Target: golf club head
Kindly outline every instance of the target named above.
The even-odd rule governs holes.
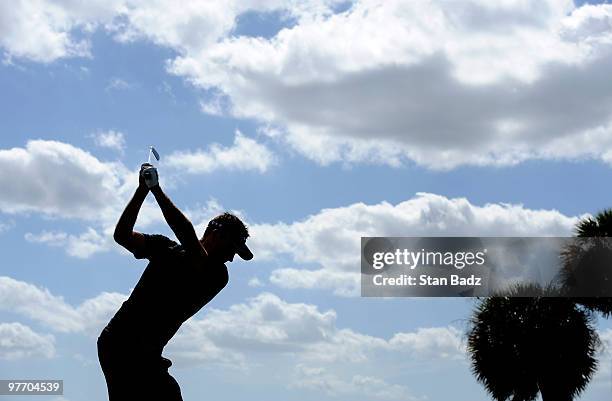
[[[160,155],[159,154],[153,146],[151,146],[151,151],[157,161],[161,160],[160,159]]]
[[[153,146],[150,146],[150,150],[148,158],[148,162],[150,165],[151,160],[151,156],[152,154],[157,161],[161,160],[160,159],[160,155],[159,154]]]

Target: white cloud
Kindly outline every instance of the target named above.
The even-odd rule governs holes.
[[[293,380],[289,385],[290,388],[316,390],[324,393],[330,396],[354,396],[363,397],[364,395],[376,399],[385,399],[392,400],[397,399],[415,401],[423,398],[414,397],[406,386],[389,383],[381,379],[369,376],[355,375],[348,379],[341,378],[336,374],[328,372],[327,368],[313,367],[300,364],[296,366]]]
[[[0,310],[19,314],[38,322],[55,331],[70,333],[87,333],[91,335],[98,334],[127,296],[121,294],[104,292],[93,298],[84,301],[81,305],[74,307],[64,301],[63,297],[54,295],[48,290],[31,284],[4,276],[0,276]]]
[[[388,340],[355,332],[350,329],[341,329],[336,326],[336,312],[332,310],[322,312],[314,305],[299,303],[289,303],[270,293],[263,293],[243,303],[233,305],[227,310],[209,309],[204,318],[191,320],[186,323],[168,346],[168,352],[184,362],[193,364],[227,356],[225,363],[240,361],[246,364],[251,353],[286,354],[294,355],[299,361],[311,363],[347,363],[364,362],[383,355],[408,355],[416,360],[463,360],[465,352],[461,340],[461,333],[455,327],[425,328],[413,332],[397,333]],[[199,352],[205,349],[212,352]]]
[[[232,370],[244,370],[248,369],[247,356],[240,352],[220,346],[205,335],[199,325],[192,319],[184,324],[180,329],[177,334],[169,343],[165,349],[166,354],[178,365],[187,366],[207,365],[214,364],[219,365]]]
[[[216,199],[212,198],[207,201],[205,205],[194,208],[185,208],[184,213],[194,225],[195,230],[198,235],[203,235],[209,221],[216,216],[226,211]]]
[[[95,221],[114,209],[119,201],[118,192],[122,184],[121,178],[126,170],[118,164],[101,162],[89,153],[71,145],[57,141],[29,140],[25,148],[0,149],[0,185],[4,189],[0,195],[0,210],[6,213],[37,212],[53,216],[82,219]]]
[[[445,358],[458,359],[462,358],[465,351],[465,346],[461,340],[462,333],[456,328],[451,326],[447,327],[418,328],[416,332],[406,333],[396,333],[389,341],[390,347],[395,350],[410,350],[416,354],[423,358]]]
[[[162,0],[153,2],[140,0],[96,0],[85,3],[72,0],[23,0],[16,3],[4,3],[0,5],[0,46],[4,49],[6,58],[21,58],[39,62],[50,62],[67,57],[90,57],[90,35],[99,28],[111,33],[118,40],[124,42],[145,39],[162,46],[173,48],[180,52],[193,52],[200,51],[231,32],[239,15],[248,11],[266,12],[285,9],[290,15],[303,19],[329,13],[330,7],[340,1],[326,0],[316,0],[295,2],[273,1],[220,1],[190,2],[177,7],[174,1]]]
[[[24,148],[0,149],[0,185],[4,189],[0,193],[0,212],[11,214],[37,213],[53,218],[78,219],[91,224],[84,232],[75,235],[59,231],[43,231],[39,234],[27,233],[25,237],[28,241],[63,247],[69,255],[82,258],[116,247],[112,243],[112,235],[116,222],[129,198],[137,186],[138,174],[118,162],[103,162],[84,150],[63,142],[40,140],[30,140]],[[150,199],[142,205],[137,224],[144,228],[155,222],[163,221],[163,217],[157,206]]]
[[[0,212],[15,214],[37,213],[53,218],[82,220],[88,224],[83,232],[75,234],[57,230],[43,230],[38,233],[27,232],[24,238],[29,242],[61,247],[70,256],[84,258],[113,249],[120,250],[112,238],[115,225],[122,211],[137,187],[138,172],[129,170],[122,162],[103,162],[84,150],[69,144],[56,141],[30,140],[24,148],[0,149],[0,185],[4,188],[0,195]],[[223,148],[215,144],[206,155],[225,168],[244,168],[267,169],[272,162],[272,155],[263,145],[237,134],[233,148]],[[142,206],[138,218],[136,229],[140,230],[153,224],[165,221],[153,198],[149,197]],[[208,219],[223,211],[215,199],[208,202],[204,208],[185,211],[193,220]],[[122,146],[123,136],[119,133],[111,131],[96,138],[109,146]],[[10,219],[8,223],[0,223],[0,232],[13,226]],[[204,231],[207,221],[197,226],[200,233]],[[247,151],[251,158],[243,156]],[[202,168],[196,164],[193,168]],[[172,154],[168,159],[172,162]]]
[[[237,130],[232,147],[223,147],[218,144],[212,144],[207,151],[200,150],[193,152],[174,152],[166,158],[165,164],[174,168],[194,174],[199,173],[209,173],[219,169],[240,170],[255,170],[261,173],[266,172],[271,166],[275,164],[275,158],[273,154],[266,146],[261,144],[250,138],[246,137]]]
[[[270,279],[272,283],[287,288],[316,288],[333,290],[336,295],[355,295],[359,294],[360,238],[379,236],[524,236],[570,236],[578,217],[566,216],[554,210],[530,210],[521,205],[499,204],[474,205],[464,198],[448,198],[434,194],[418,193],[415,197],[395,205],[386,202],[370,205],[359,203],[332,209],[324,209],[316,214],[292,223],[262,224],[252,224],[250,228],[251,236],[248,243],[258,260],[268,260],[286,255],[299,266],[274,270]]]
[[[351,329],[338,327],[334,310],[321,311],[316,305],[301,303],[289,303],[270,293],[263,293],[242,303],[235,304],[224,310],[208,308],[202,318],[194,318],[187,321],[168,345],[164,353],[178,366],[204,365],[209,367],[243,371],[257,375],[262,364],[277,366],[280,379],[290,388],[302,387],[322,391],[328,394],[347,394],[361,391],[385,399],[396,399],[410,394],[407,388],[378,378],[381,366],[391,369],[405,368],[406,359],[422,367],[426,363],[438,365],[445,362],[465,364],[465,350],[459,330],[451,326],[417,329],[413,331],[396,333],[387,339],[357,332]],[[7,277],[0,277],[0,309],[31,319],[55,331],[96,336],[125,298],[125,294],[105,293],[86,300],[77,306],[72,306],[43,288]],[[286,366],[304,366],[297,378]],[[331,387],[322,388],[316,383],[327,382]],[[335,375],[317,374],[327,369]]]
[[[180,53],[195,53],[204,52],[221,38],[228,36],[235,27],[238,16],[247,12],[265,12],[281,11],[299,20],[311,20],[320,16],[330,14],[332,6],[344,2],[339,0],[273,1],[222,1],[190,2],[180,7],[176,7],[174,2],[167,0],[153,2],[141,1],[125,1],[120,17],[107,25],[107,29],[115,32],[116,38],[122,41],[131,41],[139,39],[149,40],[159,45],[172,48]]]
[[[46,244],[52,246],[65,248],[67,254],[74,257],[81,258],[88,258],[97,253],[109,250],[112,245],[112,233],[109,232],[101,234],[90,226],[85,232],[77,236],[61,232],[52,232],[44,231],[39,234],[26,233],[24,237],[29,242]]]
[[[173,60],[169,70],[201,87],[214,90],[231,103],[228,109],[235,116],[255,119],[264,124],[276,125],[285,131],[284,141],[307,157],[323,165],[338,161],[379,163],[397,166],[408,160],[435,169],[447,169],[462,165],[512,165],[528,159],[556,159],[595,158],[609,162],[612,146],[612,90],[606,78],[610,65],[612,5],[586,6],[575,10],[572,1],[520,2],[416,2],[363,0],[355,3],[347,12],[313,20],[304,20],[269,39],[245,37],[227,38],[214,44],[205,52],[186,52]]]
[[[596,330],[602,342],[602,346],[597,356],[599,360],[598,367],[591,381],[591,386],[599,386],[609,389],[612,384],[612,364],[609,359],[612,355],[612,329],[608,329],[602,330]]]
[[[88,334],[97,336],[128,296],[124,294],[113,292],[103,292],[92,298],[87,299],[75,308],[74,308],[80,320],[82,330]]]
[[[219,96],[214,96],[208,100],[200,100],[200,108],[204,113],[215,116],[222,116],[225,114],[227,106],[225,103],[223,98]]]
[[[250,287],[263,287],[264,285],[264,284],[259,278],[255,277],[254,277],[249,280],[248,285]]]
[[[147,40],[176,51],[177,56],[168,62],[168,70],[207,90],[213,95],[200,103],[204,112],[254,119],[283,133],[277,139],[318,163],[361,162],[399,166],[409,160],[434,169],[448,169],[463,165],[512,165],[530,159],[596,159],[612,163],[612,89],[607,78],[612,62],[612,6],[607,4],[576,6],[569,0],[487,2],[480,0],[453,2],[418,2],[367,0],[355,1],[345,12],[335,13],[331,10],[341,1],[280,2],[232,1],[191,2],[182,8],[167,0],[148,2],[136,0],[95,1],[86,5],[72,1],[23,0],[17,7],[4,6],[0,13],[0,43],[8,56],[45,62],[88,53],[88,34],[100,28],[122,41]],[[247,12],[263,13],[277,12],[292,23],[269,39],[233,35],[238,17]]]
[[[30,328],[20,323],[15,322],[13,323],[0,323],[0,359],[11,360],[34,357],[52,358],[55,354],[54,337],[50,335],[42,335],[35,332]]]
[[[25,239],[30,242],[44,243],[48,244],[52,246],[61,246],[65,244],[69,234],[62,232],[50,232],[44,231],[37,235],[30,233],[26,233],[24,236]]]
[[[76,27],[77,23],[61,5],[55,2],[34,0],[32,1],[4,2],[0,3],[0,46],[4,48],[6,55],[9,59],[13,57],[24,58],[40,62],[51,62],[61,57],[76,56],[89,56],[89,44],[85,41],[81,41],[71,36],[70,31]]]
[[[118,91],[133,89],[134,85],[122,79],[117,77],[112,77],[109,81],[105,89],[105,91],[117,90]]]
[[[209,309],[204,317],[187,321],[167,347],[167,355],[174,361],[176,366],[194,365],[213,366],[244,370],[245,374],[258,375],[263,365],[267,370],[276,372],[274,377],[290,389],[301,391],[306,389],[332,396],[365,394],[374,399],[415,399],[408,387],[381,379],[380,372],[410,370],[406,367],[407,361],[420,369],[429,364],[438,367],[445,364],[458,364],[466,366],[465,349],[460,331],[452,326],[418,329],[414,331],[397,333],[387,339],[356,332],[347,328],[338,328],[336,321],[336,312],[332,310],[322,311],[315,305],[287,302],[270,293],[263,293],[242,303],[236,304],[225,310]],[[289,367],[298,366],[293,372]]]
[[[422,328],[413,332],[397,333],[388,340],[336,327],[336,311],[319,311],[316,305],[301,303],[289,303],[270,293],[263,293],[243,303],[235,304],[225,310],[209,309],[202,319],[189,319],[168,346],[168,352],[189,363],[213,360],[219,362],[245,362],[250,351],[277,354],[293,353],[303,361],[323,363],[342,362],[352,363],[367,360],[377,353],[404,354],[421,360],[460,359],[464,353],[459,331],[455,327]],[[4,276],[0,278],[0,310],[20,315],[33,320],[57,332],[97,335],[127,297],[123,294],[104,292],[75,306],[68,304],[63,298],[35,285]]]
[[[106,132],[100,132],[93,135],[95,142],[97,146],[103,147],[115,150],[123,154],[125,147],[125,138],[123,133],[111,130]]]
[[[306,264],[323,267],[300,275],[295,266],[279,270],[272,275],[274,283],[292,288],[333,288],[338,293],[355,293],[357,282],[352,275],[358,259],[358,244],[360,236],[393,235],[512,235],[521,236],[555,234],[569,234],[577,218],[564,216],[557,212],[528,210],[518,205],[487,205],[480,207],[472,205],[465,199],[451,199],[429,194],[420,194],[412,199],[393,206],[384,202],[377,205],[355,204],[335,209],[325,209],[316,215],[288,224],[256,224],[251,227],[252,236],[250,242],[256,251],[257,258],[262,260],[285,253],[290,255],[300,268]],[[0,184],[3,188],[0,198],[0,211],[7,213],[35,212],[54,217],[82,219],[91,223],[83,233],[73,234],[59,231],[43,231],[39,234],[27,233],[26,240],[64,247],[69,255],[84,258],[116,247],[112,243],[112,232],[117,219],[136,186],[137,174],[128,170],[122,163],[103,163],[84,150],[59,141],[28,141],[26,147],[0,150]],[[240,164],[263,169],[270,165],[270,158],[265,147],[261,151],[247,138],[237,133],[234,145],[231,149],[213,145],[207,152],[193,153],[192,158],[180,156],[176,153],[168,157],[170,166],[201,171],[212,167],[236,168]],[[139,224],[144,227],[163,219],[157,208],[152,202],[145,202],[139,216]],[[222,210],[218,204],[208,204],[204,210],[190,212],[194,221],[211,217]],[[206,224],[203,220],[198,229],[203,232]]]
[[[282,351],[290,349],[299,350],[306,344],[323,340],[325,332],[332,329],[336,316],[334,311],[319,312],[315,305],[299,304],[288,304],[273,294],[265,293],[251,299],[248,303],[232,305],[228,310],[210,309],[205,319],[190,322],[191,330],[199,331],[200,337],[210,339],[217,346],[228,349],[243,350],[253,349],[275,351]]]
[[[12,229],[15,225],[15,224],[14,220],[9,220],[9,221],[2,222],[4,221],[0,221],[0,234],[1,234]]]
[[[109,232],[101,234],[90,226],[86,231],[78,236],[79,237],[71,235],[68,242],[66,250],[69,255],[80,258],[87,258],[96,253],[110,249],[110,243],[111,233]]]
[[[598,334],[599,335],[602,342],[602,353],[606,356],[612,355],[612,329],[608,329],[604,331],[599,331]]]

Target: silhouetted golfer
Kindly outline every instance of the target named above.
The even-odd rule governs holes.
[[[164,193],[158,184],[157,170],[146,162],[141,168],[138,188],[122,214],[115,230],[114,239],[139,259],[147,258],[150,262],[129,297],[104,329],[98,339],[98,355],[107,384],[110,401],[137,400],[152,400],[167,401],[182,400],[179,384],[168,372],[171,361],[162,357],[162,350],[183,323],[197,312],[224,288],[228,281],[228,272],[224,263],[232,261],[235,254],[246,260],[252,259],[253,255],[245,244],[249,232],[240,219],[228,213],[216,217],[210,221],[202,238],[198,239],[191,223]],[[153,193],[168,224],[180,242],[179,244],[162,235],[150,235],[132,231],[139,211],[149,191]]]

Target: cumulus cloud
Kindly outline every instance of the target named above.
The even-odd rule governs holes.
[[[191,322],[191,329],[199,331],[200,337],[209,339],[219,346],[242,351],[252,349],[278,351],[299,350],[306,344],[323,340],[324,331],[330,331],[333,326],[336,316],[334,311],[319,312],[315,305],[299,304],[292,304],[285,302],[273,294],[265,293],[251,299],[248,303],[232,305],[228,310],[209,310],[205,319]]]
[[[89,227],[84,233],[77,235],[68,234],[64,232],[52,232],[44,231],[38,234],[26,233],[24,237],[29,242],[45,244],[52,246],[65,248],[67,254],[74,257],[85,259],[97,253],[105,251],[111,248],[112,244],[111,238],[113,232],[107,232],[102,234],[93,228]]]
[[[6,58],[21,58],[39,62],[49,62],[68,57],[90,57],[90,35],[100,28],[120,41],[149,40],[158,45],[173,48],[181,52],[193,52],[200,51],[230,33],[235,26],[237,17],[247,11],[266,12],[280,10],[297,19],[311,19],[318,15],[329,14],[331,9],[340,0],[312,0],[296,2],[276,1],[222,1],[190,2],[179,7],[173,1],[163,0],[154,2],[139,0],[96,0],[85,3],[68,0],[55,1],[45,0],[23,0],[17,3],[0,5],[0,46],[4,49]]]
[[[12,3],[3,2],[0,6],[0,44],[5,51],[5,57],[10,58],[15,57],[28,59],[39,62],[51,62],[61,57],[74,56],[89,56],[89,44],[70,35],[71,30],[77,28],[77,22],[71,17],[69,12],[56,2],[46,1],[20,1]]]
[[[116,207],[119,199],[117,194],[122,184],[121,176],[126,172],[120,165],[113,163],[103,163],[86,151],[68,144],[56,141],[30,140],[24,148],[0,149],[0,185],[4,189],[0,195],[0,210],[6,213],[37,212],[53,216],[82,219],[96,221]]]
[[[379,377],[381,370],[406,370],[406,360],[422,368],[424,363],[439,366],[443,364],[466,364],[465,349],[460,331],[453,326],[426,328],[397,333],[387,339],[357,332],[351,329],[338,327],[334,310],[322,311],[315,305],[300,303],[289,303],[270,293],[263,293],[242,303],[233,305],[226,310],[210,309],[203,318],[190,320],[184,325],[167,347],[168,356],[179,365],[217,365],[256,374],[263,363],[267,370],[278,371],[278,377],[289,389],[314,391],[333,396],[364,394],[376,399],[416,399],[405,385],[390,382]],[[296,366],[293,372],[286,367]]]
[[[310,363],[347,363],[364,362],[383,354],[393,355],[397,353],[420,360],[455,360],[464,358],[464,347],[461,342],[461,333],[455,327],[423,328],[413,332],[397,333],[388,340],[337,327],[335,310],[321,311],[315,305],[300,303],[289,303],[270,293],[263,293],[243,303],[233,305],[226,310],[209,309],[205,318],[189,320],[168,346],[169,352],[188,364],[201,363],[224,355],[228,358],[225,363],[246,362],[248,353],[288,354],[296,356],[300,361]]]
[[[388,382],[378,377],[379,367],[405,367],[406,359],[418,364],[431,363],[438,365],[443,362],[466,364],[465,350],[460,331],[453,326],[425,328],[396,333],[388,338],[379,337],[357,332],[351,329],[338,327],[336,311],[332,310],[321,310],[315,305],[303,303],[290,303],[271,293],[262,293],[241,303],[235,304],[226,309],[207,309],[205,316],[191,319],[184,324],[166,348],[166,353],[179,367],[200,365],[242,370],[256,374],[261,363],[277,365],[283,381],[290,389],[298,387],[324,391],[329,394],[346,394],[361,391],[384,398],[397,399],[410,394],[405,386]],[[57,332],[96,336],[126,295],[105,292],[72,307],[60,297],[43,288],[7,277],[0,277],[0,309],[32,320]],[[0,324],[0,332],[19,335],[0,336],[11,340],[0,340],[0,355],[6,357],[24,349],[46,349],[46,355],[54,355],[45,344],[53,341],[52,336],[42,336],[47,342],[32,334],[20,323],[8,326]],[[286,367],[287,363],[301,368],[296,376]],[[323,389],[318,384],[325,382],[333,386]],[[12,341],[21,337],[21,342]],[[324,372],[328,369],[333,375]]]
[[[208,100],[200,100],[200,107],[201,111],[207,114],[215,116],[223,116],[226,112],[227,105],[224,102],[222,97],[218,96],[214,96]]]
[[[350,363],[368,360],[373,355],[380,352],[394,354],[398,352],[419,359],[453,359],[462,358],[465,351],[460,338],[460,332],[455,327],[422,328],[412,332],[397,333],[388,340],[337,327],[336,322],[337,314],[334,310],[320,311],[316,305],[301,303],[288,303],[272,293],[263,293],[242,303],[234,304],[225,310],[209,309],[203,318],[188,320],[168,346],[169,352],[188,363],[211,361],[233,363],[246,361],[246,355],[252,351],[276,354],[294,353],[303,361],[323,363],[338,362]],[[122,294],[104,292],[75,306],[69,304],[60,296],[55,295],[45,288],[4,276],[0,278],[0,309],[23,316],[57,332],[96,335],[128,296]]]
[[[180,169],[189,173],[209,173],[219,169],[238,170],[254,170],[262,173],[267,171],[275,162],[275,158],[273,154],[266,146],[261,144],[250,138],[246,137],[240,132],[236,131],[234,142],[231,147],[224,147],[218,144],[212,144],[207,151],[198,150],[194,152],[186,151],[176,152],[169,155],[165,160],[165,164],[174,168]]]
[[[528,210],[518,205],[496,205],[474,206],[465,199],[449,199],[431,194],[419,194],[414,198],[393,206],[385,202],[375,205],[356,204],[334,209],[324,209],[320,213],[292,223],[253,224],[251,242],[260,260],[285,254],[291,256],[297,265],[278,270],[271,276],[274,283],[292,288],[333,288],[338,293],[355,293],[358,283],[354,276],[360,236],[398,235],[507,235],[528,236],[569,234],[577,218],[564,216],[557,212]],[[77,234],[55,231],[25,234],[28,241],[63,247],[69,255],[84,258],[112,248],[112,232],[117,218],[136,185],[136,175],[120,163],[102,162],[84,150],[62,142],[37,140],[28,142],[26,147],[0,150],[0,184],[3,188],[0,198],[0,211],[7,213],[35,212],[53,217],[82,219],[91,223],[84,232]],[[237,133],[234,145],[228,149],[216,145],[203,152],[169,155],[167,163],[174,167],[200,172],[219,167],[236,168],[240,165],[265,170],[273,160],[266,148]],[[203,232],[207,220],[223,208],[212,200],[205,208],[188,212],[194,221],[203,220],[198,229]],[[152,203],[146,201],[139,216],[139,224],[145,226],[161,220],[162,216]],[[299,271],[306,264],[321,266],[324,270]]]
[[[122,162],[104,162],[82,149],[60,141],[29,140],[24,148],[0,149],[0,185],[4,189],[0,194],[0,212],[12,214],[38,213],[52,218],[77,219],[89,224],[82,233],[69,233],[59,230],[43,230],[38,233],[27,232],[24,238],[29,242],[64,248],[68,255],[80,258],[87,258],[98,253],[119,248],[113,243],[112,236],[115,225],[125,205],[137,186],[137,171],[130,171]],[[181,157],[178,152],[166,158],[171,166],[195,172],[210,171],[220,168],[235,169],[253,169],[264,171],[275,161],[272,153],[264,146],[237,133],[233,147],[225,148],[215,144],[206,152],[185,154]],[[143,204],[138,217],[138,227],[145,227],[163,221],[163,216],[154,201],[150,198]],[[185,211],[194,220],[208,219],[221,212],[221,206],[214,200],[210,200],[204,208]],[[94,137],[100,146],[114,147],[119,150],[125,145],[122,133],[110,131]],[[0,222],[0,232],[10,229],[14,221]],[[202,233],[206,225],[204,221],[197,227]]]
[[[3,189],[0,195],[0,212],[11,214],[38,213],[52,218],[75,219],[87,222],[90,226],[81,234],[71,234],[60,231],[43,231],[37,234],[27,233],[25,237],[27,241],[63,247],[69,255],[84,258],[112,248],[112,233],[117,219],[137,185],[137,171],[131,171],[120,162],[104,162],[98,159],[85,150],[63,142],[42,140],[29,140],[24,148],[0,149],[0,185]],[[159,210],[151,201],[146,201],[142,207],[138,221],[139,225],[146,226],[164,219]],[[118,133],[112,133],[108,144],[121,144],[122,136]],[[1,228],[10,229],[8,222],[5,228],[2,224]]]
[[[120,0],[111,2],[97,2],[87,7],[71,2],[36,2],[38,21],[28,18],[35,2],[25,1],[7,11],[2,45],[8,55],[44,61],[87,53],[87,42],[75,40],[75,31],[91,32],[100,27],[123,41],[142,39],[175,49],[179,55],[169,63],[170,71],[214,92],[212,100],[201,102],[204,111],[214,114],[224,113],[220,99],[227,99],[228,109],[234,116],[252,118],[277,126],[285,132],[284,141],[311,159],[324,164],[336,161],[384,163],[397,166],[407,159],[432,168],[451,168],[464,164],[512,164],[534,158],[596,158],[610,162],[612,151],[610,104],[612,90],[604,77],[610,63],[612,5],[585,5],[577,9],[570,0],[494,3],[477,0],[450,3],[359,0],[341,14],[332,12],[337,1],[282,2],[197,2],[177,9],[171,1],[147,2]],[[238,17],[246,12],[282,11],[296,22],[269,39],[231,36]]]
[[[323,164],[339,161],[380,163],[397,166],[409,160],[434,169],[447,169],[462,165],[511,165],[529,159],[594,158],[610,162],[612,145],[612,87],[606,77],[611,65],[612,5],[586,6],[576,9],[571,1],[520,2],[491,3],[477,0],[457,2],[363,1],[356,2],[345,12],[313,20],[305,20],[281,31],[274,38],[230,37],[215,43],[205,52],[184,54],[173,60],[169,70],[206,89],[213,89],[229,100],[231,114],[275,125],[285,132],[284,141],[307,157]]]
[[[170,1],[145,2],[134,0],[96,1],[86,6],[72,1],[57,2],[28,0],[2,10],[1,45],[8,56],[43,61],[88,54],[87,34],[101,28],[121,41],[146,40],[176,51],[177,56],[168,61],[168,70],[207,90],[211,97],[200,102],[204,112],[254,119],[282,134],[277,139],[318,163],[361,162],[399,166],[409,161],[435,169],[448,169],[463,165],[511,165],[530,159],[572,159],[593,158],[612,164],[612,85],[607,77],[612,61],[612,6],[607,4],[575,6],[571,0],[489,2],[480,0],[453,2],[421,2],[358,0],[340,12],[333,11],[341,1],[271,2],[195,2],[180,8]],[[239,17],[245,13],[278,12],[288,25],[269,38],[233,35]]]
[[[61,296],[53,295],[48,289],[39,287],[35,285],[4,276],[0,276],[0,310],[19,314],[35,321],[57,332],[72,333],[86,333],[92,335],[99,333],[106,323],[127,297],[122,294],[104,292],[97,296],[87,300],[75,308],[67,303]]]
[[[444,358],[452,358],[456,359],[462,356],[459,351],[465,352],[465,348],[461,338],[461,332],[455,327],[451,326],[447,327],[418,328],[416,332],[406,333],[397,333],[388,341],[392,349],[399,350],[410,350],[421,357]]]
[[[474,205],[464,198],[450,199],[436,194],[418,193],[415,197],[395,205],[386,202],[370,205],[359,203],[337,208],[323,210],[302,220],[289,223],[255,224],[249,226],[253,236],[248,241],[259,261],[287,256],[298,266],[279,269],[272,272],[270,279],[272,283],[287,288],[329,289],[338,295],[357,295],[359,291],[360,238],[371,236],[534,236],[570,236],[579,217],[566,216],[554,210],[530,210],[521,205],[499,204]]]
[[[123,133],[111,130],[106,132],[100,132],[93,135],[95,143],[98,146],[107,148],[115,150],[123,154],[125,147],[125,138]]]
[[[265,284],[258,278],[256,277],[252,277],[248,282],[248,286],[251,287],[263,287]]]
[[[414,397],[406,386],[389,383],[379,378],[369,376],[355,375],[349,379],[345,379],[320,367],[313,367],[300,364],[294,368],[294,379],[289,385],[290,388],[313,390],[319,391],[331,396],[368,396],[376,399],[401,400],[415,401],[425,399]]]
[[[65,244],[68,236],[65,232],[49,232],[45,231],[37,235],[30,233],[26,233],[24,237],[27,241],[31,242],[46,243],[53,246],[61,246]]]
[[[20,323],[15,322],[13,323],[0,323],[0,359],[11,360],[34,357],[52,358],[55,354],[54,337],[50,335],[42,335],[35,332],[30,328]]]

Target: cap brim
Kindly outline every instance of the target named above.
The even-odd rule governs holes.
[[[253,254],[250,250],[245,243],[243,243],[237,247],[236,252],[243,260],[250,260],[253,258]]]

